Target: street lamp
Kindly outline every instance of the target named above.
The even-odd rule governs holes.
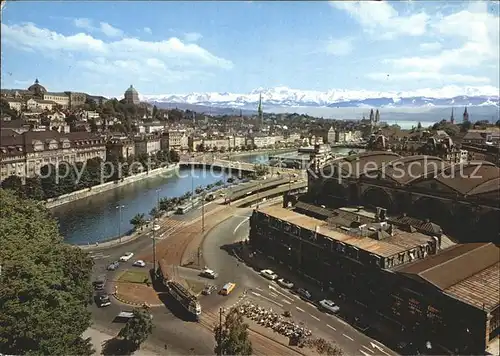
[[[153,252],[153,268],[155,272],[156,270],[156,226],[157,218],[155,217],[153,217],[153,223],[152,227],[153,231],[153,237],[152,235],[153,242],[152,246]],[[160,210],[159,201],[159,195],[161,190],[159,187],[157,190],[156,188],[157,198],[157,212],[159,215]]]
[[[118,231],[119,241],[121,244],[121,231],[122,213],[122,208],[126,207],[123,205],[119,205],[115,207],[117,208],[115,209],[119,209],[119,216]]]

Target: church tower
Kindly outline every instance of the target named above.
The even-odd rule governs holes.
[[[264,123],[263,115],[262,106],[262,96],[261,92],[259,96],[258,113],[259,123],[262,127]]]
[[[452,108],[450,119],[450,123],[453,124],[455,123],[454,114],[454,108]]]
[[[469,120],[469,114],[467,110],[467,108],[466,106],[463,114],[463,122],[468,122]]]

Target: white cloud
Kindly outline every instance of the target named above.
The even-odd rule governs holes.
[[[114,27],[111,25],[105,22],[101,22],[100,25],[100,29],[102,33],[109,37],[119,37],[123,36],[123,31]]]
[[[93,21],[87,18],[77,18],[72,20],[75,27],[86,30],[89,32],[99,32],[109,37],[120,37],[124,35],[122,30],[118,29],[106,22],[100,22],[98,26],[94,26]]]
[[[197,42],[203,37],[200,33],[194,32],[184,33],[184,40],[187,42]]]
[[[143,31],[148,34],[152,34],[152,32],[151,28],[147,27],[144,27]]]
[[[328,53],[337,56],[345,56],[349,54],[353,51],[354,47],[352,42],[353,42],[351,38],[345,38],[343,39],[332,39],[326,43],[325,50]]]
[[[432,51],[437,51],[441,49],[442,48],[442,44],[438,42],[424,42],[419,45],[420,50],[429,52]]]
[[[425,33],[425,40],[413,51],[414,55],[405,57],[383,58],[381,62],[388,66],[387,72],[392,80],[419,80],[450,81],[464,83],[484,83],[493,82],[498,83],[499,71],[498,67],[499,57],[499,18],[498,13],[488,11],[488,3],[480,1],[458,7],[446,8],[446,14],[438,13],[425,19],[425,27],[420,26],[419,30],[411,32],[403,25],[398,32],[391,32],[392,24],[399,23],[406,18],[409,24],[414,15],[400,15],[387,3],[347,3],[339,2],[335,7],[345,9],[358,20],[364,29],[371,30],[376,29],[383,34],[383,30],[401,36],[405,34],[409,36]],[[473,76],[461,74],[445,74],[451,72],[459,73],[464,70],[481,73],[477,76]],[[388,76],[384,73],[368,74],[369,78],[380,80]],[[376,9],[371,20],[365,10],[368,6]]]
[[[399,13],[387,1],[331,1],[330,4],[336,9],[345,11],[359,23],[366,32],[376,36],[379,39],[392,39],[401,35],[418,36],[425,35],[430,17],[426,12],[421,12],[409,15],[403,15]]]
[[[59,59],[67,55],[78,55],[79,60],[74,64],[92,72],[113,75],[130,75],[134,73],[147,77],[178,78],[195,73],[206,72],[211,68],[231,69],[233,65],[231,61],[217,56],[196,44],[192,43],[185,43],[174,37],[162,41],[150,42],[127,37],[116,40],[104,41],[83,33],[78,33],[71,35],[65,35],[46,29],[37,27],[35,24],[29,23],[18,25],[8,25],[1,23],[2,44],[20,49],[38,52],[42,55],[57,54]],[[85,26],[85,22],[79,22],[80,26]],[[110,35],[118,33],[110,30]]]
[[[73,22],[75,26],[75,27],[88,30],[89,31],[95,30],[90,19],[86,18],[76,18],[72,20],[74,21]]]
[[[380,81],[384,80],[391,81],[422,81],[427,80],[438,81],[449,84],[449,83],[460,84],[488,84],[491,82],[490,78],[477,76],[458,74],[447,74],[438,72],[426,71],[422,72],[414,72],[396,73],[392,74],[379,72],[375,73],[370,73],[366,76],[370,79]]]

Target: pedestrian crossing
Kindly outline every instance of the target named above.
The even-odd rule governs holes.
[[[97,252],[92,254],[91,253],[90,257],[95,260],[105,259],[106,258],[110,257],[110,255],[99,252]]]
[[[181,229],[185,224],[185,222],[183,221],[178,220],[170,218],[167,218],[163,219],[160,225],[161,226],[160,230],[156,231],[154,235],[157,241],[158,240],[162,240],[167,238],[174,233]],[[148,233],[148,237],[153,238],[153,233],[152,231]]]

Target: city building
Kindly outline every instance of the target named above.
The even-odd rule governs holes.
[[[9,108],[18,112],[20,112],[22,109],[24,105],[24,103],[21,99],[11,98],[6,98],[2,100],[5,100],[9,106]]]
[[[336,142],[337,134],[333,126],[331,126],[327,133],[327,143],[331,144]]]
[[[138,128],[139,133],[146,133],[148,134],[156,132],[161,132],[165,130],[166,126],[166,121],[162,123],[163,122],[158,121],[154,121],[152,122],[146,122],[139,125]]]
[[[79,132],[62,134],[53,130],[39,131],[30,131],[19,133],[6,129],[2,129],[0,140],[0,182],[11,175],[18,175],[23,181],[28,177],[33,177],[40,173],[40,168],[48,164],[52,164],[57,167],[60,162],[64,161],[71,164],[79,162],[85,162],[89,159],[97,157],[106,160],[106,152],[105,143],[103,139],[85,132]]]
[[[135,142],[127,137],[112,137],[106,144],[106,151],[108,156],[112,156],[127,160],[130,158],[135,156]]]
[[[173,149],[177,151],[181,151],[188,150],[189,144],[189,139],[187,135],[185,130],[169,130],[163,134],[161,138],[162,142],[161,146],[163,150],[169,150]]]
[[[161,149],[160,137],[151,135],[144,135],[139,137],[134,138],[135,146],[135,153],[137,156],[142,154],[153,155],[160,151]]]
[[[374,214],[358,209],[328,209],[298,201],[293,209],[273,206],[255,209],[250,219],[249,242],[252,248],[318,284],[323,288],[356,304],[358,308],[356,316],[378,318],[385,326],[384,331],[391,330],[391,336],[401,341],[411,341],[421,346],[432,345],[432,349],[443,350],[456,354],[482,354],[498,334],[500,326],[500,308],[498,296],[500,292],[500,249],[492,243],[455,244],[443,234],[440,227],[434,224],[405,216],[389,218],[385,209],[380,209]]]
[[[130,87],[125,91],[124,95],[125,103],[127,104],[131,104],[138,105],[140,102],[139,95],[137,91],[133,86],[134,85],[130,85]]]

